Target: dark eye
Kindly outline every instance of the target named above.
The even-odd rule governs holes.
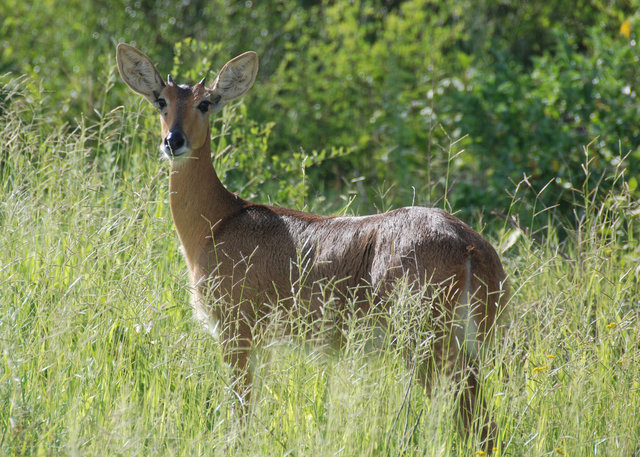
[[[163,98],[159,98],[156,100],[156,104],[159,109],[162,110],[167,107],[166,99],[165,101]]]
[[[202,101],[197,105],[197,109],[201,111],[202,113],[206,113],[208,111],[209,107],[211,104],[211,102],[207,101]]]

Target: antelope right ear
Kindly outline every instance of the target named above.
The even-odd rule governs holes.
[[[226,103],[241,96],[249,90],[254,83],[258,70],[258,55],[252,51],[248,51],[227,62],[220,72],[213,84],[209,92],[221,96],[221,103]]]
[[[165,86],[165,83],[152,62],[144,53],[132,46],[124,43],[119,43],[116,50],[116,59],[119,72],[124,82],[135,92],[145,97],[149,102],[154,103]]]

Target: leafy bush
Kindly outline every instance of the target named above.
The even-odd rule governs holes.
[[[576,192],[580,193],[585,176],[583,147],[589,143],[593,158],[590,188],[603,177],[611,176],[624,156],[624,167],[632,171],[640,166],[640,136],[635,125],[640,114],[635,86],[639,76],[637,65],[640,55],[634,36],[626,37],[615,31],[606,30],[599,24],[589,28],[587,36],[581,41],[558,27],[555,31],[555,45],[538,57],[533,57],[530,71],[505,60],[496,60],[488,79],[485,73],[477,73],[470,91],[452,93],[462,111],[461,129],[469,133],[472,153],[483,170],[492,170],[491,174],[485,176],[490,184],[482,193],[476,193],[476,204],[486,205],[501,197],[501,188],[510,180],[525,175],[537,192],[547,185],[551,186],[542,200],[547,207],[558,203],[565,211],[574,200]],[[632,177],[631,184],[638,178]]]
[[[32,95],[44,92],[51,123],[73,127],[84,119],[105,116],[120,105],[132,106],[131,95],[120,81],[114,66],[114,45],[123,40],[137,45],[156,61],[161,72],[172,72],[177,81],[194,82],[206,75],[211,76],[231,57],[250,48],[261,54],[261,69],[257,85],[238,108],[239,130],[222,141],[223,147],[237,142],[236,158],[219,158],[221,166],[233,166],[229,178],[234,187],[264,200],[290,201],[287,186],[301,186],[300,170],[304,169],[304,193],[296,192],[295,205],[338,211],[344,200],[358,195],[352,208],[359,212],[412,203],[446,205],[465,212],[494,209],[506,211],[512,199],[511,188],[525,176],[535,194],[549,184],[541,203],[548,207],[558,204],[565,214],[582,179],[582,146],[591,144],[597,177],[609,174],[621,156],[630,170],[638,168],[638,148],[636,87],[638,79],[638,2],[613,1],[605,5],[594,0],[513,3],[500,0],[445,2],[434,0],[393,0],[244,2],[191,0],[186,2],[117,0],[113,2],[36,1],[34,5],[8,0],[3,3],[5,20],[0,51],[0,72],[27,73]],[[150,148],[156,146],[151,132],[155,121],[144,121]],[[254,131],[257,143],[236,137]],[[535,199],[533,194],[516,195],[528,205]]]

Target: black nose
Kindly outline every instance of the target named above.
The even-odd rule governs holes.
[[[173,154],[174,152],[179,150],[180,148],[184,146],[185,142],[185,138],[181,131],[170,131],[167,135],[164,140],[165,147]]]

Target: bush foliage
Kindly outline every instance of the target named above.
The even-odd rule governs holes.
[[[518,3],[496,0],[449,2],[430,0],[390,0],[341,2],[281,0],[277,2],[185,1],[36,1],[36,7],[14,0],[6,0],[0,62],[0,73],[29,74],[33,92],[45,92],[44,103],[57,108],[56,121],[77,124],[79,117],[103,116],[117,106],[135,103],[114,70],[114,45],[121,40],[137,45],[156,61],[161,72],[173,72],[175,80],[191,82],[216,72],[228,58],[250,48],[261,55],[261,73],[252,94],[245,99],[247,124],[231,136],[257,136],[261,151],[247,150],[229,163],[237,185],[254,180],[253,191],[286,201],[291,184],[303,189],[311,207],[318,206],[327,195],[357,195],[355,209],[367,210],[411,203],[441,204],[446,200],[455,210],[506,209],[514,197],[506,191],[526,177],[528,194],[517,196],[530,203],[536,195],[539,204],[567,209],[584,182],[582,146],[591,145],[595,178],[609,175],[621,159],[630,171],[640,167],[637,91],[639,50],[635,40],[640,26],[637,1],[574,1]],[[300,167],[305,171],[305,183],[299,183]]]
[[[185,1],[36,1],[36,5],[6,0],[0,61],[0,73],[29,74],[33,92],[45,92],[44,103],[57,108],[55,122],[77,124],[80,117],[102,116],[118,106],[134,103],[114,69],[114,45],[121,41],[136,44],[153,58],[162,72],[172,72],[178,81],[192,82],[205,75],[212,76],[229,57],[251,48],[261,55],[261,74],[242,114],[248,120],[234,136],[253,135],[261,150],[248,150],[228,163],[238,185],[254,180],[252,191],[286,201],[291,184],[303,189],[311,207],[318,206],[326,196],[357,195],[355,209],[366,210],[411,203],[441,204],[446,200],[453,208],[465,211],[507,208],[513,197],[506,191],[526,177],[528,193],[517,197],[529,202],[536,196],[539,204],[567,209],[584,182],[582,146],[591,145],[595,178],[609,175],[621,159],[630,171],[640,167],[636,87],[638,79],[638,2],[611,1],[510,2],[496,0],[449,2],[430,0],[388,0],[341,2],[281,0],[277,2]],[[305,170],[305,183],[299,183],[300,168]]]

